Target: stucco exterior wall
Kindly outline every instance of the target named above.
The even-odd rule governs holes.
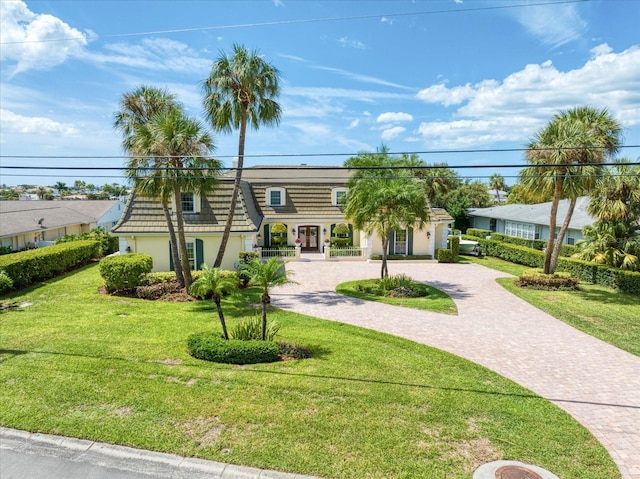
[[[170,249],[168,236],[132,236],[128,235],[120,238],[120,253],[125,255],[128,251],[127,248],[130,248],[130,252],[138,252],[147,254],[151,256],[153,260],[153,272],[170,271]],[[221,240],[221,236],[187,236],[187,241],[202,240],[202,246],[203,258],[197,257],[196,259],[198,263],[205,262],[208,266],[212,266],[217,255]],[[238,259],[238,255],[241,251],[245,251],[245,236],[236,235],[229,238],[225,252],[225,256],[221,265],[222,269],[233,270],[235,263]]]

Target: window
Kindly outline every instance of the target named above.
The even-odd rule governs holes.
[[[195,199],[193,193],[181,193],[181,202],[183,213],[195,213]]]
[[[496,232],[497,230],[497,221],[495,218],[491,218],[490,221],[490,231],[492,232]]]
[[[188,258],[191,269],[192,270],[196,269],[195,268],[195,257],[196,253],[195,242],[193,241],[188,241],[186,242],[187,250],[187,258]]]
[[[399,230],[401,231],[396,231],[394,235],[395,239],[394,244],[394,253],[400,255],[407,255],[407,230]]]
[[[535,239],[536,235],[536,229],[535,225],[531,224],[521,223],[506,221],[505,224],[505,234],[511,236],[527,239]]]
[[[335,206],[342,206],[345,204],[347,193],[347,189],[345,188],[334,188],[332,191],[332,205]]]
[[[266,198],[267,206],[277,207],[278,206],[285,206],[285,192],[284,188],[268,188],[266,192]]]

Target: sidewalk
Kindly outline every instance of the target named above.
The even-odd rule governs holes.
[[[21,431],[0,427],[0,479],[252,479],[315,479],[309,476],[283,473],[190,458],[77,439]]]
[[[335,292],[335,285],[345,281],[379,277],[381,264],[361,262],[293,262],[286,265],[296,283],[279,287],[270,296],[275,306],[313,316],[385,332],[447,351],[489,368],[544,397],[566,411],[592,432],[608,451],[618,466],[624,479],[640,479],[640,358],[583,333],[537,309],[506,291],[494,280],[508,275],[474,264],[403,263],[394,261],[389,264],[390,274],[404,273],[447,292],[456,302],[459,315],[453,316],[395,307],[383,304],[342,297]]]

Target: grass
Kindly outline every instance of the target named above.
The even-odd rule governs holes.
[[[492,372],[456,356],[403,339],[347,325],[276,310],[269,314],[282,325],[282,339],[309,347],[314,355],[312,359],[246,366],[223,365],[196,360],[185,353],[186,338],[193,332],[218,328],[212,302],[162,303],[97,294],[100,281],[96,266],[90,266],[3,299],[29,305],[0,313],[0,424],[7,427],[58,434],[244,465],[335,478],[468,478],[479,464],[502,458],[537,464],[565,479],[620,478],[619,472],[604,449],[590,433],[556,406]],[[230,326],[242,316],[253,315],[257,291],[224,300]]]
[[[404,298],[388,297],[364,292],[355,288],[358,286],[367,286],[374,287],[377,280],[372,279],[370,280],[361,280],[342,283],[336,286],[336,291],[340,294],[365,300],[381,302],[386,304],[416,309],[432,311],[447,314],[457,314],[457,308],[454,302],[446,293],[433,287],[425,285],[429,294],[425,297],[409,298]]]
[[[584,332],[635,355],[640,356],[640,300],[637,296],[628,295],[606,287],[580,282],[578,291],[546,291],[522,288],[515,285],[515,278],[500,278],[497,282],[512,293],[556,318]],[[529,267],[518,265],[494,258],[468,258],[472,262],[518,276]]]

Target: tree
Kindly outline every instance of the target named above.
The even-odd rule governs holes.
[[[203,263],[201,276],[192,284],[189,291],[196,296],[202,298],[210,296],[216,306],[220,323],[222,327],[224,339],[228,340],[229,338],[221,302],[222,297],[226,294],[231,294],[237,289],[238,285],[237,276],[225,274],[220,268],[210,268]]]
[[[182,201],[182,193],[199,193],[201,198],[214,189],[221,167],[220,161],[208,157],[214,148],[213,138],[199,121],[186,115],[181,107],[173,106],[156,114],[151,121],[139,128],[134,143],[134,151],[147,151],[154,157],[156,169],[160,165],[163,176],[154,175],[154,183],[161,178],[163,196],[171,192],[176,219],[176,235],[178,240],[179,254],[186,289],[192,284],[191,268],[185,234]]]
[[[244,158],[246,131],[248,125],[257,130],[262,125],[278,125],[281,117],[281,107],[275,100],[279,94],[279,71],[265,60],[255,51],[251,52],[241,45],[233,45],[233,57],[223,54],[214,62],[209,77],[203,81],[203,103],[207,117],[216,131],[230,132],[234,129],[239,129],[238,157],[234,183],[228,214],[219,250],[213,265],[218,268],[222,262],[230,234],[232,223],[240,188]]]
[[[174,260],[174,268],[177,280],[181,287],[186,287],[175,230],[169,207],[169,203],[171,195],[169,186],[163,177],[167,170],[161,168],[161,162],[152,158],[149,151],[139,151],[140,145],[134,146],[141,132],[148,131],[146,127],[159,112],[164,111],[178,104],[174,95],[165,90],[143,85],[134,90],[123,94],[120,100],[120,110],[115,114],[114,126],[123,136],[122,147],[124,151],[133,156],[128,160],[126,173],[134,188],[134,194],[138,193],[153,198],[158,198],[161,202],[163,212],[168,230],[171,250]],[[104,193],[109,193],[108,189],[109,185],[105,184],[102,189]]]
[[[376,232],[382,241],[382,255],[381,278],[388,277],[387,255],[392,232],[412,226],[423,228],[429,218],[429,207],[423,186],[409,169],[394,169],[394,167],[409,166],[406,158],[393,158],[388,155],[388,150],[383,146],[374,154],[363,153],[344,162],[346,167],[358,168],[349,181],[345,210],[345,216],[351,220],[355,228],[362,230],[369,234]]]
[[[489,179],[489,184],[490,188],[496,192],[497,203],[501,203],[500,195],[500,191],[505,188],[505,181],[502,175],[496,173],[492,175]]]
[[[263,263],[259,258],[255,258],[245,266],[246,271],[250,277],[249,284],[261,288],[262,319],[261,336],[262,340],[266,340],[267,314],[267,307],[270,302],[270,289],[276,286],[294,282],[289,279],[283,262],[279,258],[272,257],[268,261]]]
[[[591,190],[602,171],[602,162],[618,151],[620,145],[621,125],[604,109],[600,110],[585,106],[558,112],[546,126],[537,132],[534,138],[530,143],[526,155],[530,166],[520,171],[520,182],[526,189],[545,196],[552,195],[548,239],[544,262],[544,274],[554,273],[564,237],[573,213],[577,198]],[[565,218],[554,243],[558,205],[561,198],[567,198],[571,201]]]
[[[468,180],[451,191],[444,197],[444,206],[447,211],[454,219],[454,228],[464,231],[469,227],[468,212],[468,208],[485,208],[493,205],[493,201],[487,190],[486,185],[477,181],[471,182]]]
[[[553,195],[546,195],[533,191],[529,190],[520,184],[516,184],[511,189],[506,201],[507,204],[537,204],[551,201]]]
[[[57,181],[53,187],[56,191],[57,189],[61,196],[62,196],[69,191],[69,187],[67,186],[65,182]]]
[[[636,228],[630,228],[624,222],[609,221],[607,222],[600,222],[584,227],[582,232],[586,239],[578,242],[579,251],[572,256],[579,259],[605,264],[611,267],[636,271],[640,270],[639,256],[640,252],[640,234]]]

